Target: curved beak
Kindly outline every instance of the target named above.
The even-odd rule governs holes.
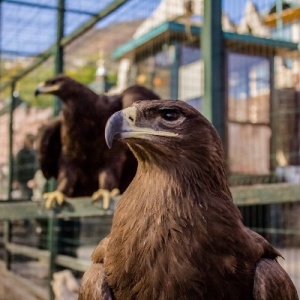
[[[137,108],[134,106],[132,106],[117,112],[112,115],[107,122],[105,130],[105,136],[106,142],[109,148],[111,148],[114,140],[123,139],[134,138],[147,139],[151,139],[152,136],[160,136],[171,137],[178,136],[178,134],[172,132],[164,131],[157,131],[147,127],[140,127],[136,126],[137,114]]]
[[[129,107],[129,108],[119,111],[115,113],[111,116],[107,122],[105,130],[105,139],[108,146],[110,148],[112,147],[113,141],[122,137],[126,134],[125,133],[129,134],[134,132],[135,126],[136,112],[136,108],[134,107]]]
[[[41,92],[39,88],[36,88],[34,94],[36,98]]]
[[[52,85],[48,85],[44,82],[43,82],[39,84],[35,90],[35,96],[38,96],[40,94],[52,94],[59,90],[60,86],[59,84]]]

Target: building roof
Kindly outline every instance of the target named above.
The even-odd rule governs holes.
[[[158,48],[166,42],[164,41],[182,41],[186,40],[186,26],[185,24],[172,21],[166,21],[139,37],[131,40],[117,48],[112,54],[114,59],[119,59],[125,57],[137,56],[140,55],[148,49]],[[224,38],[226,45],[227,49],[237,50],[234,52],[247,52],[251,50],[251,54],[263,55],[264,53],[276,55],[286,51],[298,50],[298,44],[296,43],[268,38],[257,37],[252,35],[240,34],[229,32],[224,32]],[[200,37],[201,31],[201,27],[193,25],[190,29],[192,35],[196,37]],[[263,48],[269,51],[262,51]]]
[[[289,23],[295,20],[299,20],[300,16],[300,7],[286,7],[285,9],[284,7],[281,13],[280,18],[281,19],[283,23]],[[276,9],[275,11],[271,10],[271,13],[264,18],[265,24],[266,24],[271,27],[275,27],[277,23],[278,19],[278,14],[276,13]]]

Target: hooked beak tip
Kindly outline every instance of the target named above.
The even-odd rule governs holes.
[[[36,97],[40,94],[40,90],[38,89],[36,89],[34,93],[35,97]]]

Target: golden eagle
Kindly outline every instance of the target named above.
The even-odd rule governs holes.
[[[134,176],[137,164],[135,158],[124,144],[119,143],[113,151],[108,151],[104,135],[105,125],[109,117],[115,112],[132,104],[135,100],[150,99],[159,99],[157,95],[145,87],[136,85],[128,88],[121,95],[98,95],[87,87],[65,75],[59,75],[40,84],[34,94],[51,94],[59,97],[63,101],[61,114],[47,125],[42,128],[39,141],[38,154],[42,171],[47,179],[53,177],[57,179],[57,191],[46,194],[47,201],[46,206],[51,207],[56,200],[60,205],[66,197],[90,196],[100,188],[100,193],[95,193],[96,197],[105,195],[104,190],[112,191],[117,188],[122,194]]]
[[[114,114],[107,123],[106,133],[107,142],[110,147],[113,140],[121,139],[128,144],[138,161],[138,169],[135,177],[119,201],[114,217],[110,235],[100,243],[93,254],[93,265],[83,276],[79,299],[133,299],[230,300],[298,300],[297,292],[290,278],[276,260],[280,254],[264,238],[244,226],[238,208],[234,205],[226,176],[221,141],[212,125],[196,109],[181,101],[138,101],[130,107]]]

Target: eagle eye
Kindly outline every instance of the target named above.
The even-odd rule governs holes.
[[[52,86],[53,85],[57,83],[57,81],[58,80],[54,79],[49,82]]]
[[[163,119],[167,121],[176,121],[180,116],[180,112],[176,109],[162,109],[161,111],[160,109],[160,114]]]

